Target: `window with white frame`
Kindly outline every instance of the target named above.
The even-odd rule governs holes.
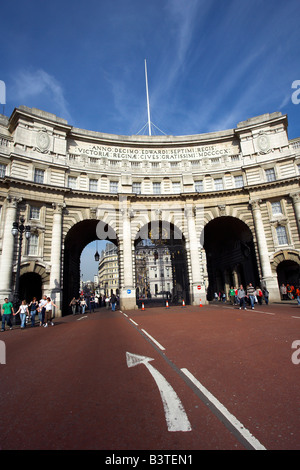
[[[282,214],[281,202],[280,201],[276,201],[271,203],[272,213],[274,215],[278,214]]]
[[[269,182],[274,181],[276,180],[275,169],[273,168],[269,169],[266,169],[265,172],[266,176],[266,180]]]
[[[172,182],[172,192],[175,194],[179,194],[181,191],[181,186],[180,182]]]
[[[44,174],[45,174],[44,170],[40,169],[37,169],[37,167],[34,171],[34,182],[39,183],[44,183]]]
[[[89,179],[89,191],[97,192],[98,188],[98,180],[96,179]]]
[[[300,174],[300,164],[297,164],[298,172],[299,176]]]
[[[285,226],[278,225],[280,226],[276,227],[276,230],[278,242],[279,245],[286,245],[288,244],[288,240],[286,228]]]
[[[223,181],[222,178],[215,178],[214,181],[215,190],[222,190],[224,189],[223,185]]]
[[[153,194],[161,194],[161,183],[159,182],[153,182]]]
[[[77,185],[77,178],[73,176],[68,176],[68,187],[72,189],[76,189]]]
[[[118,181],[110,181],[110,193],[116,194],[117,192],[118,194]]]
[[[201,180],[197,180],[199,181],[195,181],[194,186],[195,184],[195,191],[201,193],[199,192],[203,192],[204,188],[203,185],[203,181]]]
[[[235,189],[236,188],[240,188],[244,186],[243,177],[242,175],[237,175],[239,176],[234,176]]]
[[[0,164],[0,178],[4,178],[6,173],[6,165],[4,164]]]
[[[40,217],[40,207],[32,206],[30,206],[30,210],[29,217],[31,219],[38,219],[39,221]]]
[[[133,182],[132,185],[132,192],[136,194],[141,194],[141,183],[139,182]]]
[[[27,254],[30,256],[37,255],[38,253],[38,242],[39,238],[37,234],[31,234],[31,235],[27,242]]]

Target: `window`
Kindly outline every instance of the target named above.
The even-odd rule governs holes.
[[[4,178],[6,173],[6,165],[2,164],[0,164],[0,178]]]
[[[278,243],[280,245],[287,245],[288,243],[288,241],[286,229],[284,226],[280,226],[276,227],[276,228]]]
[[[300,174],[300,164],[297,165],[298,171],[299,176]]]
[[[275,172],[274,168],[269,169],[265,170],[266,178],[268,182],[275,181],[276,179]]]
[[[176,194],[179,194],[181,191],[181,186],[180,182],[173,182],[172,185],[172,192]]]
[[[235,188],[240,188],[244,186],[243,177],[242,175],[238,175],[240,176],[235,176],[234,179],[235,184]]]
[[[137,194],[141,194],[141,183],[139,182],[133,182],[132,187],[132,192]]]
[[[72,189],[76,189],[77,185],[77,178],[72,176],[69,176],[68,179],[68,187]]]
[[[203,192],[203,181],[201,180],[197,181],[195,181],[195,191],[198,192]]]
[[[272,213],[273,215],[278,214],[282,214],[281,204],[280,201],[276,201],[278,202],[272,202],[271,205],[272,209]]]
[[[31,206],[30,209],[30,213],[29,218],[32,219],[39,219],[40,217],[40,209],[39,207]]]
[[[38,238],[39,238],[37,234],[31,234],[30,238],[28,240],[27,249],[27,253],[29,256],[32,255],[37,255],[38,253]]]
[[[218,178],[214,179],[215,190],[221,190],[225,189],[223,187],[223,182],[222,178]]]
[[[39,169],[35,169],[34,172],[34,182],[39,183],[44,183],[44,172],[45,174],[44,170]]]
[[[161,194],[161,183],[159,182],[154,182],[153,185],[153,193],[156,194]]]
[[[98,188],[98,180],[96,179],[89,179],[89,191],[92,191],[97,192]]]
[[[118,193],[118,182],[116,181],[110,181],[110,193],[114,193],[114,194]]]

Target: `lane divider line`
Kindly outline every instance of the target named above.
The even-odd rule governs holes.
[[[188,378],[214,407],[218,410],[219,414],[221,414],[223,419],[232,426],[235,430],[249,446],[250,449],[257,450],[267,450],[242,424],[238,419],[227,410],[225,406],[220,403],[218,399],[211,394],[187,369],[183,368],[181,370]]]
[[[143,329],[141,329],[142,332],[150,339],[151,339],[152,342],[157,345],[159,349],[164,350],[166,349],[158,342],[148,333]]]
[[[137,323],[133,320],[130,318],[129,317],[129,321],[133,323],[134,325],[138,326],[138,323]]]

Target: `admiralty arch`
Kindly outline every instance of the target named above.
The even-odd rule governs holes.
[[[266,114],[237,123],[236,128],[212,133],[184,136],[130,136],[114,135],[74,128],[67,121],[47,112],[22,106],[13,110],[10,118],[0,114],[0,302],[6,297],[13,298],[17,279],[20,296],[31,286],[30,294],[51,296],[57,306],[56,316],[65,315],[71,298],[78,295],[80,280],[80,256],[86,245],[96,239],[111,240],[118,248],[120,307],[125,310],[136,308],[137,267],[142,255],[154,257],[154,266],[161,252],[169,261],[173,292],[180,292],[186,302],[195,305],[208,303],[215,291],[250,282],[268,288],[271,302],[280,301],[279,284],[289,282],[299,285],[300,245],[300,139],[288,140],[288,117],[277,112]],[[16,234],[21,225],[26,228],[22,242]],[[12,226],[16,229],[13,237]]]

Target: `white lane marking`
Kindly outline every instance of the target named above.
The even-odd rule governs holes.
[[[296,316],[292,316],[292,318],[300,319],[300,317]]]
[[[142,332],[149,337],[149,340],[150,338],[152,342],[153,341],[161,350],[165,350],[165,348],[157,341],[148,333],[143,329],[141,329]]]
[[[184,432],[191,431],[192,429],[189,421],[182,404],[178,396],[172,387],[167,381],[162,374],[148,362],[153,360],[153,358],[138,355],[126,352],[127,367],[133,367],[140,364],[144,364],[153,377],[159,389],[163,404],[168,431],[172,432],[176,432],[180,431]]]
[[[230,413],[219,401],[219,400],[212,395],[188,370],[184,368],[180,370],[194,383],[194,384],[219,411],[235,428],[252,447],[257,450],[267,450],[238,420],[235,416]]]
[[[131,319],[129,317],[129,321],[131,321],[134,325],[138,326],[138,323],[137,323]]]
[[[89,317],[86,316],[85,316],[78,318],[77,321],[78,321]]]

